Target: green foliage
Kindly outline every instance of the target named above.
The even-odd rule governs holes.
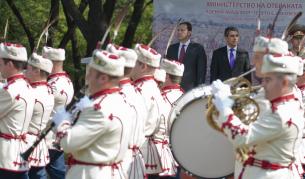
[[[152,37],[152,32],[153,8],[153,4],[151,3],[145,8],[142,15],[141,20],[137,28],[137,30],[135,34],[135,38],[133,40],[133,44],[139,43],[148,44]],[[120,44],[123,41],[126,30],[129,23],[130,18],[133,11],[133,6],[131,3],[129,10],[129,12],[123,21],[121,26],[120,28],[120,32],[119,32],[116,40],[115,41],[116,44]],[[123,5],[123,3],[121,3],[125,1],[120,0],[117,6],[117,8],[124,6]],[[147,3],[151,0],[145,0],[145,3]]]
[[[49,17],[51,5],[51,1],[31,0],[20,0],[14,2],[17,8],[24,20],[24,22],[32,34],[36,44],[41,33]],[[28,53],[30,53],[30,47],[28,39],[25,32],[20,23],[10,8],[5,0],[1,0],[0,3],[0,12],[3,16],[0,16],[0,37],[3,37],[6,20],[9,19],[9,27],[6,41],[19,43],[27,47]],[[150,41],[152,33],[151,27],[152,21],[153,6],[151,2],[150,5],[145,8],[139,25],[137,28],[136,34],[133,43],[147,43]],[[66,20],[61,3],[60,6],[59,18],[56,27],[52,27],[49,32],[53,34],[53,41],[54,47],[58,47],[58,46],[67,30],[68,30]],[[65,70],[70,72],[72,79],[74,75],[83,78],[85,69],[83,65],[80,70],[75,69],[72,58],[71,42],[69,42],[65,48],[66,52]],[[133,4],[131,4],[128,15],[124,19],[117,37],[115,43],[120,44],[123,40],[133,9]],[[76,34],[81,58],[85,56],[87,44],[79,29],[77,27]],[[117,3],[116,8],[122,7],[126,2],[126,0],[118,0]],[[45,39],[43,36],[38,52],[41,52],[41,48],[45,43]],[[88,6],[83,15],[87,20]],[[76,4],[80,4],[80,0],[75,0]],[[149,2],[149,0],[145,0],[145,4]]]

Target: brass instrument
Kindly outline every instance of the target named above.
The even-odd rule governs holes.
[[[244,124],[248,125],[256,120],[259,114],[259,107],[257,103],[250,96],[250,94],[254,93],[260,89],[260,86],[255,87],[251,87],[251,86],[250,82],[246,79],[242,77],[238,77],[236,78],[232,78],[226,81],[225,82],[225,83],[230,85],[231,89],[232,96],[231,97],[234,101],[234,103],[231,109],[235,112],[234,113]],[[209,125],[216,130],[222,132],[221,130],[216,124],[214,120],[214,117],[218,116],[218,112],[212,102],[212,96],[210,96],[208,100],[208,109],[206,114]]]
[[[251,94],[252,94],[258,91],[261,87],[262,86],[258,86],[252,87],[250,82],[246,79],[242,76],[244,76],[250,73],[256,69],[251,69],[251,70],[237,77],[228,79],[229,80],[224,81],[224,83],[230,85],[231,89],[232,96],[231,97],[234,101],[234,103],[232,107],[232,109],[234,113],[244,124],[248,125],[252,122],[256,121],[257,118],[259,114],[259,107],[257,103],[251,98]],[[214,129],[220,132],[223,132],[218,126],[213,118],[218,116],[219,114],[216,108],[213,104],[212,102],[212,98],[213,96],[211,95],[208,100],[208,107],[206,115],[208,124]],[[246,147],[241,147],[243,148],[238,148],[236,149],[237,153],[241,156],[241,160],[244,161],[247,159],[248,148]]]

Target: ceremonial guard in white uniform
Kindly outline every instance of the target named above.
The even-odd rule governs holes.
[[[33,89],[33,93],[35,94],[35,102],[34,109],[31,122],[30,123],[27,135],[27,140],[29,145],[33,144],[41,133],[46,127],[50,119],[50,116],[53,110],[54,104],[54,98],[52,90],[50,86],[48,85],[47,80],[48,75],[51,73],[53,65],[51,61],[42,57],[36,53],[33,53],[29,59],[26,73],[26,77],[28,78]],[[28,161],[29,161],[31,168],[29,172],[29,178],[43,178],[47,179],[47,175],[45,170],[45,166],[49,163],[49,154],[46,142],[45,140],[42,140],[29,157]]]
[[[53,63],[53,67],[51,75],[49,75],[48,79],[48,83],[51,87],[53,91],[54,97],[54,109],[55,109],[61,106],[66,106],[70,103],[72,99],[74,94],[74,90],[72,82],[69,77],[67,73],[63,69],[63,63],[65,59],[65,49],[57,49],[49,47],[43,47],[42,56],[52,61]],[[63,153],[58,147],[58,141],[56,141],[54,133],[51,131],[47,137],[47,144],[49,148],[50,159],[50,163],[46,166],[47,171],[51,178],[60,179],[64,179],[66,171],[65,162]]]
[[[160,66],[161,55],[151,48],[145,45],[137,44],[135,50],[138,56],[138,59],[134,68],[133,69],[131,77],[134,79],[134,83],[135,87],[141,94],[145,100],[145,106],[148,111],[147,119],[145,121],[145,134],[146,140],[144,144],[140,149],[143,155],[146,169],[146,173],[150,175],[157,175],[162,172],[161,165],[161,161],[153,139],[153,135],[158,129],[158,127],[162,119],[164,119],[166,116],[167,107],[159,89],[154,77],[155,70]]]
[[[263,78],[263,74],[261,73],[261,69],[263,61],[263,56],[268,53],[270,54],[279,55],[292,55],[288,50],[288,46],[287,42],[282,40],[283,39],[275,38],[271,38],[271,39],[261,36],[255,37],[255,41],[253,49],[253,62],[255,66],[256,70],[256,76],[260,78]],[[265,116],[262,114],[266,111],[271,110],[270,105],[271,105],[269,101],[265,97],[265,92],[263,88],[261,88],[254,96],[254,100],[258,103],[260,111],[260,116]],[[295,165],[293,165],[293,171],[295,172],[294,176],[300,175],[304,172],[301,163],[304,154],[302,154],[304,150],[301,145],[301,149],[300,150],[295,152],[300,153],[296,160]],[[294,94],[298,99],[302,99],[300,91],[297,87],[294,87],[293,90]],[[240,161],[236,161],[235,173],[239,173],[239,172],[242,168],[243,167],[238,167],[238,165]],[[303,72],[303,65],[301,61],[300,62],[299,71],[297,75],[301,75]],[[302,141],[297,141],[300,142]]]
[[[184,65],[181,63],[177,61],[172,60],[172,61],[165,59],[163,59],[163,61],[161,64],[161,68],[165,70],[166,72],[166,77],[165,82],[162,87],[161,92],[162,90],[162,95],[171,106],[173,106],[173,104],[179,97],[183,95],[184,91],[179,84],[180,84],[181,76],[183,75],[184,69]]]
[[[90,99],[84,96],[76,106],[74,111],[78,111],[78,118],[74,119],[74,125],[71,125],[71,114],[65,111],[58,111],[53,118],[53,120],[57,127],[57,136],[61,138],[60,142],[61,146],[66,153],[70,153],[69,163],[68,161],[69,168],[66,178],[71,179],[79,178],[86,179],[122,179],[127,178],[121,166],[121,162],[126,154],[130,137],[132,110],[125,100],[118,85],[119,79],[124,73],[124,59],[106,51],[95,50],[91,61],[89,65],[89,71],[86,77],[88,81],[90,95]]]
[[[124,77],[120,78],[119,85],[122,90],[121,91],[125,97],[127,102],[133,110],[133,114],[131,126],[132,130],[127,152],[122,162],[122,166],[126,172],[129,179],[143,179],[145,176],[145,168],[144,161],[142,155],[139,150],[143,144],[145,139],[144,128],[144,123],[147,117],[147,111],[145,107],[144,99],[138,90],[135,89],[130,78],[130,73],[132,69],[135,65],[137,59],[137,55],[134,50],[122,47],[116,46],[112,44],[108,44],[107,49],[110,52],[120,56],[125,59]]]
[[[300,24],[295,24],[294,27],[293,25],[289,31],[289,35],[290,39],[289,41],[291,45],[291,47],[290,52],[296,56],[298,56],[302,58],[305,58],[305,51],[304,44],[300,44],[302,43],[301,41],[303,37],[305,34],[305,26]]]
[[[4,79],[7,79],[7,84],[0,89],[0,162],[0,178],[14,178],[19,179],[28,178],[26,173],[29,169],[28,162],[21,158],[20,154],[25,151],[27,146],[26,135],[32,116],[34,104],[34,98],[32,93],[32,89],[22,72],[27,60],[27,53],[25,47],[18,44],[4,43],[0,43],[0,71]]]
[[[177,164],[174,159],[171,151],[169,145],[169,129],[170,131],[168,117],[171,110],[175,101],[183,94],[183,90],[179,84],[183,75],[184,70],[184,66],[182,63],[175,61],[170,61],[164,58],[161,63],[161,69],[165,70],[166,74],[165,81],[162,88],[162,95],[166,102],[167,108],[168,110],[166,114],[166,117],[161,120],[157,131],[154,135],[154,141],[158,150],[161,159],[161,163],[162,173],[159,174],[159,176],[176,176],[177,170]]]
[[[290,31],[289,34],[291,38],[290,42],[292,47],[290,50],[291,53],[302,58],[303,62],[303,71],[304,69],[305,55],[305,51],[304,44],[301,44],[301,39],[304,38],[305,32],[305,26],[298,24],[297,24],[293,26]],[[300,91],[302,98],[303,104],[304,106],[305,100],[305,74],[299,76],[297,82],[297,86]],[[300,158],[304,170],[305,164],[305,142],[304,137],[305,139],[305,135],[304,133],[303,135],[302,146],[300,150],[301,150]],[[305,133],[305,129],[304,132]]]
[[[289,32],[289,34],[291,38],[290,42],[292,47],[290,50],[291,53],[302,58],[304,61],[305,57],[305,51],[304,44],[301,44],[301,39],[304,37],[305,33],[305,26],[298,24],[297,24],[293,26]],[[300,89],[303,100],[303,104],[305,101],[305,76],[304,74],[300,76],[299,76],[297,84],[298,88]]]
[[[242,123],[239,118],[235,116],[231,108],[234,102],[231,98],[230,86],[224,84],[220,81],[213,82],[212,86],[214,97],[213,102],[219,112],[219,116],[216,122],[236,148],[239,147],[252,146],[251,153],[248,153],[249,157],[244,161],[242,169],[239,174],[235,173],[235,178],[260,179],[260,178],[269,179],[281,178],[285,179],[292,178],[300,178],[292,171],[298,156],[298,150],[302,136],[302,131],[304,127],[304,113],[301,101],[294,95],[293,89],[296,81],[296,76],[299,72],[299,66],[300,62],[298,57],[267,54],[264,58],[261,71],[263,75],[263,86],[265,90],[265,96],[270,102],[270,108],[260,114],[259,119],[248,126]]]

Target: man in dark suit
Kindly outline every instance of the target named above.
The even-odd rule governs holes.
[[[239,37],[239,32],[237,28],[233,27],[227,27],[225,30],[224,35],[227,45],[223,47],[217,49],[213,51],[212,59],[210,69],[210,81],[211,83],[215,80],[219,79],[223,81],[230,78],[238,76],[244,73],[245,72],[250,70],[250,66],[249,55],[247,51],[238,47]],[[251,74],[250,74],[245,77],[251,82]]]
[[[191,35],[192,31],[192,25],[188,22],[181,22],[177,29],[177,34],[179,42],[171,45],[167,51],[166,57],[171,60],[177,60],[184,64],[185,68],[181,83],[181,87],[186,91],[187,91],[205,82],[206,69],[207,63],[207,59],[205,51],[203,46],[190,40]]]

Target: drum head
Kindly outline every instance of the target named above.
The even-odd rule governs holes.
[[[213,129],[208,125],[205,112],[207,109],[207,99],[211,91],[209,86],[206,87],[202,86],[192,90],[183,95],[177,102],[170,115],[170,121],[172,121],[170,136],[170,142],[173,155],[182,168],[194,175],[206,178],[218,178],[232,174],[234,170],[234,161],[235,161],[233,145],[229,141],[223,134]]]

